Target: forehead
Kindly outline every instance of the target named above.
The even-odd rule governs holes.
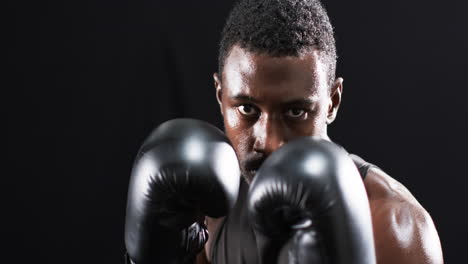
[[[278,95],[284,97],[309,97],[314,95],[318,95],[328,90],[326,65],[320,60],[318,51],[312,50],[304,53],[299,56],[286,56],[276,57],[266,54],[261,54],[250,52],[236,45],[232,48],[230,53],[225,62],[222,78],[223,78],[223,87],[227,87],[229,94],[236,94],[240,93],[252,96],[260,96],[265,97]]]

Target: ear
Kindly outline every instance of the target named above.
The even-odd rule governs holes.
[[[215,90],[216,88],[216,98],[220,108],[221,115],[223,115],[222,100],[222,92],[221,77],[217,74],[219,73],[214,73],[213,75]]]
[[[339,77],[341,78],[337,78],[331,88],[330,95],[330,102],[328,110],[327,121],[328,125],[332,123],[336,118],[339,107],[341,103],[342,94],[343,88],[343,78]]]

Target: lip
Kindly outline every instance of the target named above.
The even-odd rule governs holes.
[[[255,160],[246,164],[245,169],[246,167],[246,171],[255,171],[255,172],[259,170],[260,167],[263,163],[264,159],[258,159],[260,160]]]

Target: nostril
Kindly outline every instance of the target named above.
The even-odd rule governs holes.
[[[265,151],[266,144],[264,143],[266,142],[265,137],[257,137],[254,142],[254,143],[253,147],[254,151],[262,153]]]

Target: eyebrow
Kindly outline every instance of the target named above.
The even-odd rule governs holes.
[[[304,99],[297,99],[289,101],[284,102],[285,105],[294,105],[305,106],[309,106],[313,105],[316,101],[306,98],[302,98]]]
[[[283,102],[280,104],[285,105],[292,105],[309,106],[314,104],[315,102],[316,101],[308,98],[301,98],[299,99],[295,99],[288,101]],[[251,96],[243,94],[239,94],[230,97],[231,100],[242,101],[247,101],[255,103],[258,103],[262,101]]]
[[[260,101],[253,97],[243,94],[236,94],[238,95],[230,96],[231,101],[232,100],[241,101],[248,101],[256,103],[260,102]]]

